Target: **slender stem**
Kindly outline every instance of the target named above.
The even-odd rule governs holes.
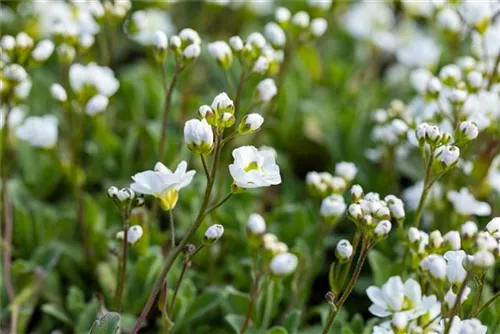
[[[484,272],[480,277],[479,280],[476,281],[477,285],[477,289],[476,294],[474,301],[474,303],[471,312],[471,316],[476,311],[479,306],[479,304],[481,300],[484,284],[486,276]]]
[[[221,144],[222,147],[224,147],[224,145],[225,145],[233,138],[237,135],[238,135],[238,131],[236,131],[232,133],[225,138],[223,140]]]
[[[173,320],[173,313],[178,292],[180,288],[181,283],[188,268],[191,264],[191,262],[194,257],[200,250],[204,248],[204,247],[203,243],[201,246],[197,248],[195,252],[187,259],[184,261],[182,269],[179,277],[175,287],[171,303],[169,307],[167,307],[167,312],[170,313],[170,319]]]
[[[246,331],[249,325],[249,323],[255,302],[258,297],[259,288],[258,290],[259,281],[265,272],[264,270],[260,270],[257,274],[253,281],[251,293],[249,306],[245,315],[245,319],[242,326],[240,330],[240,334],[244,334]]]
[[[237,88],[236,93],[235,100],[234,98],[235,113],[238,112],[242,93],[244,84],[247,79],[247,76],[245,67],[242,67],[240,77]]]
[[[173,208],[169,210],[170,229],[171,235],[170,239],[171,247],[172,250],[175,249],[175,224],[174,219]]]
[[[437,315],[426,323],[422,328],[424,330],[428,327],[443,315],[439,314]]]
[[[186,233],[175,249],[169,253],[165,260],[165,265],[157,280],[143,309],[132,331],[132,334],[136,334],[139,330],[144,322],[153,304],[172,265],[175,260],[182,252],[183,248],[203,222],[206,215],[205,213],[210,199],[210,196],[213,186],[218,163],[220,156],[220,144],[221,134],[217,134],[216,138],[214,158],[212,162],[211,177],[207,183],[201,207],[196,219],[186,232]]]
[[[6,290],[10,303],[15,299],[15,292],[11,278],[11,260],[12,244],[13,224],[8,191],[8,163],[9,159],[8,157],[9,147],[8,143],[9,131],[9,117],[11,110],[10,101],[4,114],[2,134],[1,160],[2,164],[1,170],[2,188],[2,216],[4,223],[4,237],[5,247],[3,253],[3,276]]]
[[[458,313],[460,306],[462,302],[462,297],[465,290],[467,286],[468,281],[471,277],[471,273],[469,272],[468,272],[462,284],[456,297],[456,299],[454,305],[450,311],[449,318],[448,316],[448,321],[445,328],[444,334],[449,334],[450,329],[453,318]]]
[[[226,69],[224,70],[226,79],[229,86],[230,91],[233,92],[234,92],[234,86],[233,79],[231,77],[230,72]]]
[[[353,249],[354,251],[352,255],[350,260],[348,262],[347,267],[343,272],[341,279],[339,282],[338,288],[338,292],[340,292],[342,288],[343,287],[348,274],[349,273],[353,262],[355,254],[356,255],[361,238],[361,233],[358,229],[357,231],[353,242]]]
[[[497,72],[497,70],[500,64],[500,52],[499,52],[496,57],[492,71],[490,75],[487,88],[488,88],[488,91],[491,88],[494,82],[494,79]],[[486,50],[483,51],[486,53]]]
[[[164,157],[167,132],[169,116],[171,107],[172,99],[174,88],[180,75],[184,68],[184,67],[177,63],[175,72],[169,85],[165,95],[164,110],[163,112],[161,132],[159,146],[159,161],[161,162]],[[164,69],[162,65],[162,74],[165,81],[166,79],[166,74]]]
[[[355,286],[359,277],[363,265],[365,261],[368,254],[369,248],[369,240],[366,239],[362,241],[362,248],[354,271],[350,281],[347,286],[339,301],[335,305],[335,307],[332,307],[332,311],[329,316],[326,324],[323,330],[323,334],[327,334],[329,331],[333,323],[338,312],[344,303],[351,293]]]
[[[122,252],[120,260],[119,272],[119,276],[116,294],[115,300],[117,313],[121,311],[121,302],[123,294],[124,287],[126,279],[126,273],[128,254],[128,232],[129,228],[130,214],[126,208],[122,215],[123,225],[123,229],[124,233],[122,243]]]
[[[204,156],[205,155],[200,154],[201,159],[203,167],[207,180],[207,182],[210,178],[210,173],[207,166],[206,160]]]
[[[271,317],[275,298],[274,293],[275,286],[274,285],[275,282],[267,278],[267,282],[264,282],[263,285],[265,285],[265,290],[267,290],[267,294],[265,302],[264,313],[262,319],[261,325],[261,329],[264,331],[265,329],[269,327],[269,324],[271,320]],[[264,292],[264,287],[260,290]]]
[[[432,187],[429,187],[430,180],[432,168],[432,162],[433,150],[431,149],[429,157],[427,162],[424,179],[423,185],[423,189],[417,210],[414,219],[413,223],[413,227],[418,227],[423,210],[425,206],[425,204],[429,191]]]
[[[471,317],[475,317],[478,315],[492,304],[496,299],[500,297],[500,291],[499,291],[494,295],[477,310],[476,311],[472,313]]]
[[[226,202],[232,197],[233,193],[230,192],[222,199],[217,203],[215,204],[211,207],[207,209],[206,214],[207,215],[211,213],[211,212],[215,210]]]

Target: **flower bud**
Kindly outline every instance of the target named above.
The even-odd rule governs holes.
[[[230,127],[234,125],[235,121],[235,119],[234,114],[227,112],[226,112],[222,114],[222,118],[221,121],[220,126],[225,127]]]
[[[458,231],[450,231],[446,233],[443,238],[447,245],[453,250],[460,250],[461,246],[461,240],[460,235]]]
[[[354,185],[353,185],[350,190],[351,199],[353,203],[357,203],[359,200],[363,198],[364,194],[363,188],[358,184]]]
[[[127,202],[133,199],[134,199],[135,193],[134,191],[128,188],[124,188],[120,190],[119,190],[117,194],[116,195],[117,200],[121,202]]]
[[[59,102],[66,102],[67,100],[67,94],[64,88],[59,84],[56,83],[51,86],[51,94],[54,99]]]
[[[420,266],[423,270],[427,270],[433,277],[439,280],[444,280],[446,276],[446,272],[447,264],[444,258],[440,255],[435,254],[431,254],[425,258],[421,261]]]
[[[287,27],[291,17],[291,13],[287,8],[283,7],[280,7],[276,9],[275,13],[275,17],[276,21],[280,24],[281,27],[285,28]]]
[[[40,63],[45,61],[50,57],[54,50],[54,44],[52,41],[48,40],[44,40],[40,42],[39,42],[31,54],[32,57],[35,61]]]
[[[500,238],[500,217],[494,217],[486,226],[486,230],[492,235],[497,238]]]
[[[87,115],[92,116],[96,114],[104,112],[107,107],[109,103],[109,100],[107,96],[103,95],[96,95],[89,100],[85,108]]]
[[[410,242],[411,243],[413,244],[419,242],[421,238],[421,236],[420,232],[417,228],[413,227],[410,227],[409,231],[408,229],[408,238]]]
[[[432,125],[433,126],[428,126],[426,130],[426,138],[431,144],[435,144],[439,142],[442,136],[442,134],[440,129],[438,126]]]
[[[200,120],[196,119],[193,119],[186,122],[184,128],[184,138],[187,145],[190,150],[197,154],[207,155],[212,151],[213,147],[214,137],[213,133],[212,128],[205,119]]]
[[[408,325],[408,316],[402,312],[396,312],[398,313],[394,313],[391,323],[392,327],[395,328],[396,332],[400,332],[405,331]]]
[[[257,32],[252,32],[247,38],[247,43],[251,45],[253,47],[259,50],[261,50],[266,45],[266,41],[263,35]]]
[[[483,85],[483,80],[484,82],[483,76],[480,72],[476,71],[471,71],[471,72],[467,74],[467,85],[470,91],[473,92],[477,92]]]
[[[456,106],[460,106],[464,104],[468,96],[468,94],[466,90],[460,89],[453,89],[449,97],[449,101],[454,105]]]
[[[234,104],[233,102],[225,92],[218,94],[214,99],[211,106],[212,110],[219,114],[221,114],[225,112],[230,112],[228,113],[234,114]]]
[[[278,92],[277,87],[274,80],[270,78],[266,78],[259,83],[256,88],[257,94],[257,98],[259,102],[269,102],[277,93]]]
[[[372,216],[368,214],[365,214],[361,219],[361,224],[365,227],[373,227],[375,224],[375,222]]]
[[[278,278],[284,277],[292,273],[296,268],[298,264],[298,259],[296,255],[289,253],[284,253],[276,255],[271,261],[269,268],[272,275]]]
[[[230,47],[226,42],[222,41],[216,41],[208,44],[208,50],[211,55],[216,59],[218,63],[223,69],[227,69],[231,66],[233,57],[232,56],[232,51]]]
[[[434,154],[434,158],[437,162],[441,164],[441,167],[445,169],[453,167],[457,162],[459,157],[460,157],[460,151],[458,147],[451,145],[442,145],[435,150]]]
[[[284,32],[281,27],[277,24],[273,22],[269,22],[265,27],[265,34],[267,39],[271,44],[273,47],[279,49],[284,47],[286,42],[286,36]]]
[[[253,133],[260,129],[264,121],[264,118],[260,115],[256,113],[252,113],[244,116],[238,127],[238,132],[243,135]]]
[[[240,36],[234,36],[229,39],[229,43],[231,48],[234,53],[238,53],[242,51],[244,46],[244,44]]]
[[[438,97],[442,89],[442,85],[440,80],[435,77],[431,77],[428,81],[426,85],[426,90],[425,90],[427,98],[435,99]]]
[[[14,50],[14,49],[16,45],[16,41],[14,37],[10,35],[3,35],[0,41],[0,47],[1,47],[3,52],[5,52],[9,53]]]
[[[113,199],[117,199],[118,191],[119,191],[117,187],[113,186],[112,186],[108,189],[108,193],[107,191],[109,197]]]
[[[392,224],[387,220],[381,220],[376,226],[374,230],[375,237],[376,236],[382,238],[386,236],[390,233],[392,226]]]
[[[206,230],[203,240],[203,244],[206,245],[211,245],[217,242],[222,236],[224,232],[224,227],[219,224],[215,224],[211,226]]]
[[[332,292],[330,291],[325,294],[325,298],[330,305],[334,306],[335,302],[335,294]]]
[[[345,239],[341,239],[337,244],[335,253],[340,263],[344,263],[348,261],[351,257],[353,253],[353,247],[349,241]]]
[[[268,71],[270,64],[269,60],[265,57],[264,56],[260,56],[255,62],[253,68],[252,67],[252,72],[260,74],[264,74]]]
[[[317,38],[321,37],[326,31],[328,27],[328,25],[327,21],[323,18],[316,18],[311,21],[310,28],[312,35]]]
[[[193,60],[199,57],[201,50],[200,46],[197,44],[191,44],[187,46],[182,53],[184,58],[184,60]]]
[[[247,224],[247,231],[252,234],[257,235],[261,235],[265,233],[266,229],[266,224],[264,219],[260,214],[254,213],[249,216]]]
[[[23,52],[29,50],[33,47],[34,43],[32,38],[27,34],[25,32],[21,32],[16,35],[16,48]]]
[[[76,50],[71,46],[67,44],[62,44],[58,46],[57,51],[58,56],[60,61],[65,64],[71,64],[76,56]]]
[[[154,52],[155,58],[158,63],[163,63],[167,55],[168,41],[168,39],[165,33],[161,30],[156,30],[153,37]]]
[[[292,25],[296,27],[304,29],[308,27],[310,23],[310,18],[308,13],[304,11],[300,11],[296,13],[295,13],[292,18]]]
[[[436,249],[438,249],[442,247],[445,241],[440,231],[438,230],[434,230],[436,231],[431,232],[429,236],[431,246]]]
[[[460,123],[459,128],[461,135],[457,136],[458,137],[463,137],[465,140],[470,141],[475,139],[478,137],[479,131],[476,125],[473,123],[469,121],[463,121],[465,122]],[[457,141],[459,141],[458,138]]]
[[[214,125],[212,124],[214,113],[214,112],[210,106],[206,105],[202,105],[199,109],[198,113],[200,117],[206,119],[209,124]]]
[[[483,269],[483,270],[493,266],[495,263],[495,258],[492,253],[486,250],[480,250],[474,254],[473,259],[473,266],[479,269]]]
[[[423,145],[425,142],[427,138],[427,130],[429,126],[427,123],[422,123],[418,125],[415,131],[416,137],[419,142],[420,145]]]
[[[346,205],[342,196],[333,194],[324,199],[321,204],[320,213],[323,218],[327,221],[333,223],[339,217],[343,214],[346,209]]]
[[[467,221],[461,226],[461,230],[460,230],[462,238],[470,239],[474,237],[477,233],[478,232],[478,228],[476,223],[472,221]]]
[[[190,263],[188,263],[192,256],[196,251],[196,246],[192,244],[186,244],[183,248],[183,253],[184,261],[189,264]]]
[[[173,36],[171,36],[170,39],[169,47],[176,56],[180,55],[182,52],[181,48],[182,42],[179,36],[175,35]]]
[[[335,174],[338,176],[342,177],[345,181],[350,182],[355,179],[358,170],[355,164],[351,162],[347,162],[343,161],[338,163],[337,163],[335,167]]]
[[[386,220],[391,218],[389,217],[391,217],[389,208],[386,206],[381,206],[374,214],[375,218],[383,220],[385,219]]]
[[[455,86],[461,79],[461,71],[459,67],[454,64],[450,64],[443,67],[440,72],[439,75],[440,78],[443,83],[448,86]]]
[[[142,236],[143,234],[143,230],[141,226],[139,225],[133,225],[128,229],[127,236],[127,242],[131,244],[135,244]]]
[[[349,217],[355,221],[356,221],[360,220],[363,216],[363,212],[361,206],[358,204],[351,204],[350,206],[349,204],[348,211]]]
[[[21,65],[15,64],[9,64],[3,69],[3,73],[6,79],[13,83],[19,83],[27,79],[28,75],[26,71]]]

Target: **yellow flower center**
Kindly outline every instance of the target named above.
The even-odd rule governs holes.
[[[258,169],[258,165],[257,162],[253,161],[255,162],[251,162],[248,166],[244,168],[245,172],[248,172],[252,170],[256,170]]]
[[[168,211],[174,208],[177,202],[178,198],[178,190],[174,189],[172,189],[158,196],[157,196],[160,200],[160,204],[163,210]]]

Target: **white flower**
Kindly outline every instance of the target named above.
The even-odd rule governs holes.
[[[247,230],[253,234],[256,235],[260,235],[266,232],[266,224],[264,219],[260,214],[254,213],[249,216],[247,224]]]
[[[119,87],[119,82],[115,77],[113,72],[110,68],[99,66],[94,63],[89,63],[88,65],[74,64],[70,67],[69,74],[70,85],[75,92],[79,93],[86,88],[90,88],[96,90],[96,93],[109,97],[115,94]]]
[[[130,227],[127,232],[127,242],[131,244],[135,244],[142,236],[143,234],[143,230],[141,226],[139,225],[134,225]]]
[[[260,114],[254,113],[250,113],[252,114],[245,115],[242,120],[238,128],[238,132],[241,134],[247,134],[252,133],[258,130],[262,125],[264,121],[264,119]]]
[[[186,43],[200,45],[201,43],[201,39],[198,33],[198,32],[193,29],[189,28],[185,28],[180,31],[178,35],[183,42],[188,42]]]
[[[350,192],[351,198],[353,202],[357,202],[363,197],[364,193],[363,188],[358,184],[356,184],[351,187]]]
[[[218,241],[222,236],[224,232],[224,228],[222,225],[218,224],[214,224],[207,229],[204,235],[203,242],[206,245],[211,245]]]
[[[269,58],[263,57],[265,56],[260,56],[255,62],[254,67],[253,65],[252,71],[259,74],[265,74],[267,71],[269,67],[270,63],[268,59]]]
[[[21,49],[29,49],[33,47],[33,40],[29,35],[24,32],[21,32],[16,35],[16,47],[17,47]]]
[[[266,41],[263,35],[257,32],[252,32],[247,38],[247,43],[248,43],[252,46],[257,48],[258,49],[262,49],[266,45]]]
[[[476,235],[475,242],[476,245],[479,250],[483,250],[494,251],[499,245],[494,235],[499,235],[497,234],[491,235],[489,232],[485,231],[481,231]]]
[[[53,98],[57,101],[61,102],[65,102],[67,99],[67,93],[63,87],[59,84],[55,83],[56,84],[52,84],[51,89],[51,94]]]
[[[161,50],[166,50],[168,46],[168,40],[167,36],[164,31],[160,30],[156,30],[154,33],[153,38],[153,44],[156,49]]]
[[[445,295],[444,300],[444,304],[446,304],[450,309],[454,307],[457,298],[457,294],[455,294],[451,288],[450,288],[446,294]],[[466,286],[460,300],[461,304],[462,303],[467,299],[471,291],[470,287]],[[462,333],[465,334],[470,334],[468,333]],[[449,332],[452,333],[454,332]]]
[[[109,101],[108,97],[107,97],[103,95],[96,95],[90,99],[85,108],[87,115],[92,116],[96,114],[101,113],[107,108]]]
[[[449,245],[452,250],[459,250],[461,247],[461,240],[460,235],[458,231],[450,231],[446,233],[443,238],[445,242]]]
[[[240,36],[234,36],[229,39],[229,43],[231,48],[234,52],[238,52],[242,50],[244,46],[244,44]]]
[[[199,44],[190,44],[184,49],[183,54],[184,58],[189,59],[195,59],[199,57],[201,50]]]
[[[400,199],[397,197],[393,195],[389,195],[384,198],[384,200],[387,204],[391,214],[393,218],[397,219],[395,220],[400,220],[404,218],[405,216],[404,202]]]
[[[181,161],[174,172],[173,172],[160,162],[156,163],[154,172],[150,170],[135,174],[132,178],[134,182],[129,187],[138,194],[151,195],[160,200],[162,206],[165,210],[169,210],[176,206],[178,195],[178,191],[190,184],[196,172],[193,170],[186,172],[187,168],[187,162]]]
[[[374,234],[379,237],[383,237],[389,234],[391,230],[392,226],[391,222],[387,220],[381,220],[376,226],[374,230]]]
[[[128,188],[124,188],[116,192],[116,199],[121,202],[125,202],[133,199],[135,195],[134,191]],[[108,196],[109,194],[109,189],[108,191]]]
[[[333,219],[338,217],[342,215],[345,211],[347,206],[346,205],[343,197],[336,194],[334,194],[327,197],[322,201],[320,210],[320,214],[327,219]]]
[[[243,146],[233,150],[232,155],[234,159],[234,163],[229,166],[230,173],[233,178],[236,185],[242,188],[251,188],[266,187],[272,185],[276,185],[281,183],[281,179],[279,167],[276,165],[274,155],[268,150],[258,150],[252,146]]]
[[[15,96],[16,97],[21,100],[23,100],[27,98],[31,90],[32,84],[32,83],[29,77],[26,78],[26,79],[21,82],[14,88],[14,92]]]
[[[3,75],[10,81],[17,83],[21,82],[27,79],[28,75],[26,71],[21,65],[17,64],[10,64],[4,67],[3,70]]]
[[[351,162],[347,162],[343,161],[344,162],[340,162],[335,165],[335,174],[338,176],[342,177],[345,181],[350,182],[355,178],[358,171],[358,170],[355,164]]]
[[[58,121],[56,117],[52,115],[48,115],[40,117],[28,117],[16,130],[16,136],[21,139],[27,141],[31,146],[45,148],[51,148],[55,146],[58,138]]]
[[[22,121],[23,120],[26,113],[23,107],[21,106],[17,106],[19,107],[14,107],[10,110],[9,115],[7,121],[7,123],[10,129],[12,129],[18,126]],[[0,131],[4,126],[5,114],[7,111],[7,107],[5,106],[0,106]]]
[[[209,43],[207,47],[207,48],[209,52],[218,62],[223,68],[227,68],[231,65],[232,61],[232,51],[230,47],[226,42],[222,41],[215,41],[217,42]]]
[[[463,320],[461,320],[458,316],[454,316],[451,324],[449,333],[452,334],[486,334],[488,330],[488,327],[482,324],[480,320],[474,318]]]
[[[458,214],[466,216],[472,215],[483,216],[489,216],[491,213],[491,207],[487,202],[483,202],[476,200],[466,187],[462,187],[459,192],[455,191],[448,191],[447,195],[447,199],[452,203],[455,210]]]
[[[257,91],[257,95],[260,102],[267,102],[271,100],[276,95],[278,91],[275,82],[272,78],[267,78],[259,82],[259,83],[256,88]]]
[[[477,234],[478,230],[477,224],[475,222],[471,221],[467,221],[461,226],[461,230],[460,230],[462,237],[467,238],[471,238],[475,235]]]
[[[475,267],[480,267],[478,268],[485,269],[491,267],[495,264],[495,258],[492,253],[486,250],[480,250],[474,254],[472,262]]]
[[[366,291],[367,295],[373,303],[368,310],[374,315],[380,317],[385,317],[403,311],[410,321],[411,320],[416,318],[426,311],[422,306],[422,298],[421,289],[419,283],[413,279],[409,279],[403,284],[400,276],[392,276],[381,288],[374,286],[370,286]]]
[[[266,37],[274,47],[279,48],[284,47],[286,42],[286,36],[282,28],[277,24],[273,22],[269,22],[265,27],[265,35]]]
[[[130,33],[133,40],[145,46],[153,46],[155,42],[155,34],[158,30],[163,32],[168,35],[174,32],[174,28],[169,14],[165,11],[154,8],[150,8],[133,12],[130,19],[130,24],[134,26],[134,29],[128,29],[134,33]]]
[[[458,284],[462,283],[466,276],[466,271],[463,266],[463,261],[466,257],[466,253],[462,249],[457,251],[449,251],[444,254],[444,257],[447,262],[446,273],[448,281],[452,284]]]
[[[420,93],[423,94],[429,81],[433,76],[431,72],[427,69],[421,68],[420,68],[413,70],[410,74],[410,82],[415,90]]]
[[[334,0],[307,0],[307,3],[310,7],[318,9],[325,11],[329,10],[331,8],[333,1]]]
[[[282,253],[277,255],[272,259],[269,267],[272,274],[279,277],[283,277],[288,275],[292,273],[296,268],[298,264],[298,259],[296,255],[289,253]]]
[[[281,24],[286,23],[290,20],[291,16],[291,12],[286,8],[284,7],[280,7],[276,9],[275,14],[275,20]]]
[[[487,231],[491,234],[496,237],[500,237],[500,217],[496,217],[489,221],[489,222],[486,226]]]
[[[196,153],[205,155],[211,152],[213,145],[214,137],[213,133],[212,128],[205,119],[200,120],[196,119],[191,119],[185,123],[184,130],[184,139],[189,149]]]
[[[456,33],[460,32],[462,25],[460,18],[456,10],[448,7],[440,11],[437,16],[437,22],[440,27],[447,32]]]
[[[460,5],[459,10],[466,22],[476,28],[480,32],[484,32],[492,16],[491,4],[488,2],[484,2],[471,0],[467,0]]]
[[[441,248],[445,241],[440,231],[438,230],[434,230],[436,231],[432,231],[429,236],[431,246],[434,248]],[[459,241],[459,245],[460,243],[460,239],[458,239]]]
[[[473,123],[469,121],[465,121],[461,123],[460,122],[459,129],[468,141],[469,140],[473,140],[477,138],[479,133],[478,127]]]
[[[326,32],[328,25],[327,21],[323,18],[316,18],[311,21],[310,27],[312,35],[316,37],[316,38],[320,37]]]
[[[446,277],[446,272],[447,264],[444,258],[440,255],[435,254],[431,254],[422,260],[420,264],[420,267],[425,270],[428,270],[433,277],[442,280]]]
[[[462,77],[461,70],[457,65],[453,64],[449,64],[440,69],[439,77],[444,84],[453,85],[460,81]]]
[[[457,162],[460,155],[460,151],[458,147],[453,145],[442,145],[435,150],[434,154],[434,158],[438,160],[440,162],[446,167],[450,167],[451,166]]]
[[[38,62],[43,62],[49,58],[53,52],[54,50],[54,44],[52,41],[48,40],[41,40],[43,41],[39,42],[31,54],[33,59]]]
[[[348,260],[352,255],[353,253],[353,247],[349,241],[345,239],[341,239],[337,244],[336,249],[336,256],[342,261]]]
[[[308,13],[304,11],[300,11],[296,13],[295,13],[292,18],[292,24],[300,28],[306,28],[308,27],[310,22],[310,18]]]
[[[413,39],[408,43],[399,47],[396,52],[396,57],[399,62],[405,65],[412,67],[430,68],[436,65],[438,61],[441,52],[438,46],[434,40],[428,37],[418,37]]]
[[[5,51],[12,51],[15,47],[16,41],[14,37],[10,35],[3,35],[0,41],[0,45],[4,52]]]

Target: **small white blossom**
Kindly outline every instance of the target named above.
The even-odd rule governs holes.
[[[225,92],[218,94],[214,99],[211,105],[211,108],[216,111],[222,112],[227,111],[233,111],[234,113],[234,104],[233,102]]]
[[[184,139],[189,149],[196,153],[205,155],[211,152],[212,148],[213,148],[214,136],[212,128],[205,119],[200,120],[196,119],[191,119],[185,123],[184,130]]]
[[[349,259],[352,256],[353,252],[353,247],[349,241],[345,239],[341,239],[337,244],[336,249],[336,255],[339,259],[340,261],[344,261]]]
[[[435,278],[443,281],[446,276],[446,272],[447,264],[444,258],[440,255],[435,254],[431,254],[422,260],[420,264],[420,267],[425,270],[428,270],[431,275]]]
[[[433,248],[441,248],[445,241],[445,238],[444,238],[439,230],[434,230],[436,231],[432,231],[429,236],[430,242]]]
[[[135,244],[142,236],[143,234],[143,230],[141,226],[139,225],[133,225],[128,229],[127,236],[127,242],[131,244]]]
[[[350,204],[348,208],[348,213],[350,217],[356,220],[360,220],[363,215],[363,212],[361,206],[358,204]]]
[[[252,32],[247,38],[247,43],[248,43],[252,46],[258,49],[263,49],[266,44],[266,40],[262,34],[257,32]]]
[[[283,277],[288,275],[292,273],[296,268],[298,264],[298,259],[296,255],[289,253],[282,253],[275,256],[271,261],[269,268],[271,272],[274,276]]]
[[[491,213],[491,209],[490,205],[486,202],[477,201],[467,188],[462,187],[459,192],[451,190],[447,194],[447,199],[452,203],[455,210],[458,214],[466,216],[472,215],[483,216],[489,216]]]
[[[211,245],[218,241],[222,236],[224,232],[224,228],[222,225],[218,224],[214,224],[207,229],[204,235],[203,242],[206,245]]]
[[[110,68],[99,66],[94,63],[89,63],[88,65],[74,64],[70,67],[69,73],[69,77],[71,88],[77,93],[79,93],[86,88],[91,88],[97,90],[97,93],[109,97],[115,94],[119,87],[119,82],[115,77],[113,72]]]
[[[351,182],[355,177],[358,171],[358,170],[355,164],[351,162],[341,162],[336,164],[335,169],[335,173],[336,175],[341,177],[348,182]]]
[[[57,101],[61,102],[65,102],[67,99],[67,93],[63,87],[59,84],[56,83],[51,86],[51,94],[53,98]]]
[[[15,64],[8,64],[3,70],[4,77],[11,81],[17,83],[19,83],[27,79],[28,75],[26,71],[21,65]]]
[[[446,294],[445,295],[444,300],[444,304],[448,306],[449,309],[453,308],[456,302],[457,297],[457,293],[456,295],[451,288],[450,288]],[[465,287],[465,288],[460,301],[462,303],[466,301],[471,291],[470,287]],[[463,333],[468,334],[468,332]]]
[[[480,320],[474,318],[463,320],[461,320],[458,316],[454,316],[451,324],[449,333],[452,334],[486,334],[488,330],[488,327],[482,324]]]
[[[259,82],[259,83],[256,88],[258,98],[260,102],[267,102],[271,100],[276,95],[278,91],[275,82],[272,78],[267,78]]]
[[[275,14],[275,20],[281,24],[286,23],[290,20],[291,16],[291,12],[286,8],[284,7],[280,7],[276,9]]]
[[[107,108],[109,101],[108,97],[104,95],[96,95],[90,99],[85,108],[87,115],[92,116],[96,114],[101,113]]]
[[[260,214],[254,213],[249,216],[247,224],[247,228],[252,234],[256,235],[260,235],[266,232],[266,224],[264,219]]]
[[[300,11],[296,13],[295,13],[292,18],[292,24],[300,28],[306,28],[308,27],[310,22],[310,18],[308,13],[304,11]]]
[[[310,27],[312,35],[316,37],[316,38],[320,37],[326,32],[328,25],[327,21],[323,18],[316,18],[311,21]]]
[[[231,65],[232,61],[232,51],[230,47],[226,42],[222,41],[215,41],[217,42],[209,43],[207,47],[207,48],[209,52],[213,57],[217,59],[218,63],[224,68],[227,68]]]
[[[486,230],[491,234],[496,237],[499,237],[500,239],[500,217],[494,217],[486,226]]]
[[[58,122],[57,117],[50,115],[39,117],[34,116],[26,118],[22,125],[18,126],[16,130],[16,136],[21,139],[28,142],[31,146],[45,148],[53,148],[56,144],[58,137]]]
[[[47,60],[50,57],[54,50],[54,44],[52,41],[48,40],[44,40],[40,42],[39,42],[31,54],[33,59],[38,62],[43,62]]]
[[[452,284],[456,283],[457,284],[461,284],[466,276],[466,270],[464,269],[463,262],[466,257],[466,253],[462,250],[456,251],[449,251],[444,254],[444,257],[447,262],[446,274],[448,281]]]
[[[495,259],[492,253],[486,250],[480,250],[474,254],[472,262],[475,267],[478,267],[482,269],[486,269],[493,266],[495,262]]]
[[[182,41],[187,43],[190,44],[194,44],[199,46],[201,43],[201,39],[198,33],[198,32],[193,29],[189,28],[185,28],[180,31],[178,35]]]
[[[471,238],[475,235],[477,234],[478,230],[477,224],[475,222],[471,221],[467,221],[461,226],[461,230],[460,230],[462,237],[467,238]]]
[[[446,233],[443,238],[445,242],[449,245],[452,250],[459,250],[461,247],[461,240],[460,235],[458,231],[450,231]]]
[[[336,218],[340,216],[344,213],[346,209],[346,205],[343,197],[339,195],[333,194],[324,199],[321,204],[320,212],[321,216],[322,216],[328,219],[332,219]]]
[[[23,50],[30,49],[33,47],[33,40],[29,35],[24,32],[21,32],[16,35],[16,47]]]
[[[153,44],[156,49],[162,50],[166,50],[168,46],[168,40],[167,36],[164,31],[160,30],[156,30],[153,37]]]
[[[233,150],[232,155],[234,159],[234,163],[229,165],[230,174],[233,178],[236,185],[242,188],[253,188],[266,187],[272,185],[276,185],[281,183],[281,179],[279,167],[276,165],[274,155],[268,150],[258,150],[252,146],[243,146]]]

